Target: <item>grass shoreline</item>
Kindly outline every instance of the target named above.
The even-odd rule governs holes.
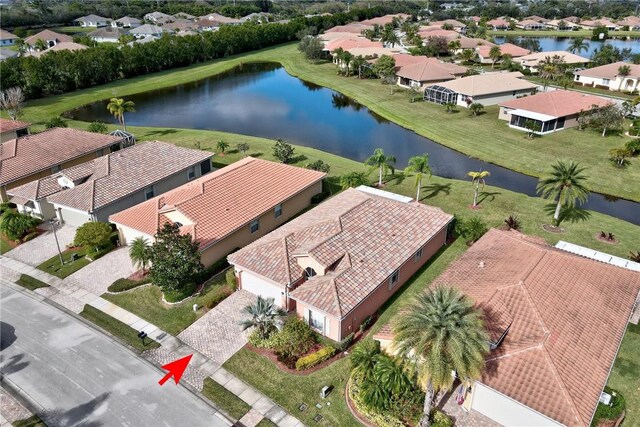
[[[632,165],[623,170],[616,169],[608,163],[608,149],[623,145],[625,138],[613,136],[598,139],[595,132],[569,129],[533,141],[524,141],[523,133],[509,128],[505,123],[497,119],[497,106],[485,108],[486,114],[471,119],[463,112],[444,116],[440,106],[424,103],[408,103],[408,96],[399,90],[391,96],[378,80],[359,80],[337,76],[333,64],[310,64],[297,51],[295,43],[286,44],[222,59],[119,81],[98,87],[31,101],[26,105],[24,119],[41,124],[52,116],[61,114],[90,103],[116,96],[121,97],[201,80],[224,72],[244,63],[267,62],[276,62],[281,64],[289,74],[302,80],[317,84],[348,96],[377,114],[403,127],[446,147],[478,159],[533,177],[540,177],[556,159],[570,157],[596,171],[588,184],[590,191],[633,201],[640,202],[640,190],[631,184],[640,180],[637,160],[633,159]]]

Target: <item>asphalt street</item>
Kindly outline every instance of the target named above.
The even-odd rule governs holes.
[[[165,372],[155,368],[103,334],[86,325],[81,321],[54,307],[8,287],[0,278],[0,303],[1,339],[0,372],[7,382],[17,387],[42,409],[41,417],[50,426],[74,426],[91,427],[112,426],[153,427],[157,426],[222,427],[231,424],[212,407],[184,388],[176,385],[172,379],[161,387],[158,382]]]

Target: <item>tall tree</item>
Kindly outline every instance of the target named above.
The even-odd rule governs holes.
[[[383,29],[381,38],[381,42],[386,45],[391,45],[391,47],[396,47],[394,45],[400,41],[395,31],[394,27],[390,24],[386,24]]]
[[[552,171],[545,177],[540,179],[537,188],[537,193],[542,195],[543,198],[556,200],[557,203],[553,218],[554,220],[554,225],[558,225],[562,206],[574,207],[577,201],[584,203],[587,200],[589,192],[585,185],[587,178],[584,174],[586,169],[581,167],[576,163],[572,161],[559,161],[552,166]]]
[[[20,87],[11,87],[1,92],[0,93],[0,109],[7,112],[7,113],[12,120],[17,120],[22,113],[23,105],[25,98],[23,91]]]
[[[394,165],[396,162],[395,156],[388,156],[384,154],[384,150],[380,148],[376,148],[373,155],[368,158],[365,162],[365,165],[370,166],[370,173],[377,168],[379,173],[378,186],[381,187],[382,185],[382,180],[383,176],[390,172],[393,174],[394,172]]]
[[[499,46],[496,45],[491,48],[489,52],[489,56],[492,62],[492,70],[494,67],[495,63],[499,60],[502,55],[501,51]]]
[[[573,38],[569,46],[569,50],[571,53],[578,54],[578,55],[583,51],[587,52],[589,49],[589,44],[585,39],[578,37],[574,38]]]
[[[454,288],[438,287],[416,297],[403,314],[399,316],[393,325],[394,337],[393,348],[414,367],[421,385],[426,391],[422,417],[419,426],[429,426],[429,417],[435,393],[444,390],[450,389],[454,381],[453,372],[466,386],[480,377],[484,368],[484,358],[488,350],[488,338],[480,312],[474,308],[473,301]]]
[[[146,271],[146,267],[149,265],[150,251],[150,245],[148,239],[140,236],[134,239],[131,244],[129,248],[129,255],[134,267],[142,269],[143,275]]]
[[[466,174],[472,178],[472,184],[474,188],[474,192],[473,207],[476,207],[480,188],[481,185],[484,189],[485,183],[485,177],[490,176],[490,172],[486,171],[470,171]]]
[[[124,131],[126,131],[125,113],[130,112],[135,112],[135,106],[134,102],[130,101],[126,101],[122,98],[116,98],[112,98],[107,106],[108,111],[122,124]]]
[[[43,51],[49,48],[47,42],[41,39],[37,39],[33,46],[37,51]]]
[[[260,335],[260,338],[265,339],[282,324],[287,315],[285,311],[276,305],[274,298],[264,298],[261,296],[257,296],[256,302],[245,306],[244,311],[249,315],[249,319],[244,319],[240,322],[240,326],[245,330],[251,327],[255,327]]]
[[[426,175],[431,178],[432,172],[429,166],[429,154],[425,154],[421,156],[414,156],[409,159],[408,165],[405,169],[405,173],[409,174],[411,173],[415,174],[415,188],[417,188],[416,199],[417,203],[420,199],[420,195],[422,186],[422,182],[424,175]]]

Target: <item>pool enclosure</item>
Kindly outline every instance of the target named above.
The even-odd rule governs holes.
[[[456,103],[458,94],[454,91],[448,88],[438,85],[434,85],[426,87],[424,94],[424,100],[427,101],[440,104]]]

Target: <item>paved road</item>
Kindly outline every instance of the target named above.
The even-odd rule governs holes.
[[[6,280],[0,279],[1,337],[0,372],[8,382],[18,387],[43,409],[43,420],[50,426],[78,426],[87,427],[120,426],[144,427],[167,426],[220,427],[231,425],[216,410],[182,387],[176,386],[172,380],[161,387],[157,384],[163,373],[140,359],[120,345],[71,316],[49,305],[5,286]]]

